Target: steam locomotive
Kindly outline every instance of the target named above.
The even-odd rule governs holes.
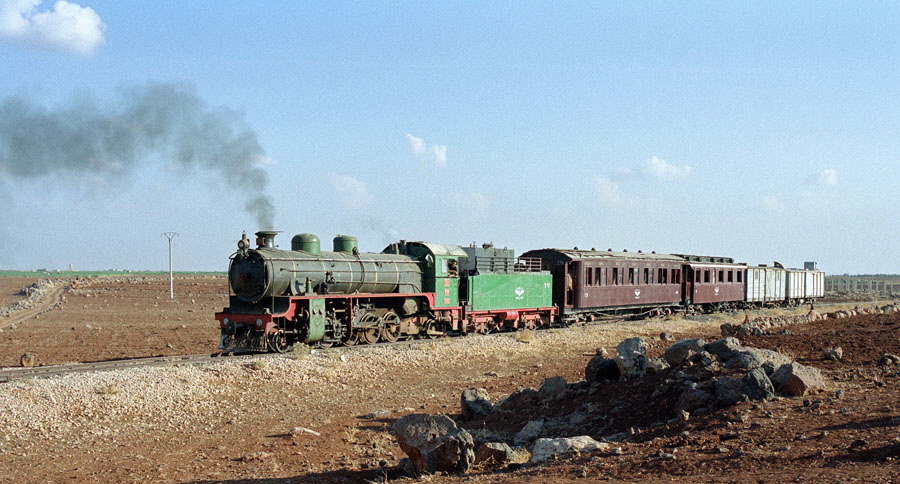
[[[678,311],[715,311],[806,302],[824,296],[824,274],[809,262],[804,269],[787,269],[777,262],[772,266],[749,266],[724,257],[566,249],[541,249],[529,251],[516,258],[512,249],[495,247],[490,244],[469,247],[404,240],[389,245],[380,253],[359,252],[357,238],[340,234],[333,239],[333,252],[322,251],[318,236],[300,233],[292,238],[290,251],[275,246],[276,231],[257,231],[255,249],[244,233],[229,264],[230,304],[215,316],[221,328],[220,349],[231,352],[264,351],[284,352],[297,343],[315,344],[321,347],[395,341],[406,338],[512,330],[578,322],[613,315],[642,315]]]
[[[321,251],[320,239],[313,234],[298,234],[291,239],[291,251],[278,249],[274,242],[277,232],[257,231],[256,248],[251,248],[246,235],[242,236],[229,268],[230,295],[229,306],[215,316],[221,327],[220,348],[227,351],[285,351],[296,343],[314,343],[320,345],[390,342],[416,336],[435,337],[450,333],[486,332],[499,329],[531,328],[550,324],[560,311],[551,302],[552,282],[550,273],[540,270],[539,260],[514,259],[512,250],[489,245],[465,247],[424,242],[401,241],[391,244],[380,253],[361,253],[356,237],[340,235],[334,238],[334,251]]]

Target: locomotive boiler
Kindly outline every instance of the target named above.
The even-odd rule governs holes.
[[[291,251],[277,249],[274,242],[277,232],[271,231],[257,232],[257,249],[250,249],[246,236],[242,237],[229,269],[229,279],[233,294],[245,303],[256,303],[267,298],[316,294],[389,293],[405,293],[422,292],[422,270],[419,260],[409,256],[395,254],[359,253],[357,239],[351,236],[339,235],[334,238],[334,252],[321,252],[319,238],[311,234],[298,234],[291,239]]]

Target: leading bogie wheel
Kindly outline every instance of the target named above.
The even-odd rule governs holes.
[[[348,334],[342,339],[342,343],[346,346],[352,346],[356,345],[359,341],[359,333],[351,329],[350,329]]]
[[[283,353],[289,350],[291,345],[289,345],[284,330],[279,329],[275,332],[267,334],[267,344],[270,350],[277,353]]]

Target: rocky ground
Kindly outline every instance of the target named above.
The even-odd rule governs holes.
[[[897,404],[899,367],[879,363],[884,353],[900,354],[900,315],[866,314],[819,321],[769,325],[737,336],[743,345],[777,350],[789,359],[820,370],[826,387],[808,394],[694,409],[685,417],[674,411],[687,380],[676,374],[697,375],[708,368],[700,364],[670,368],[619,381],[577,383],[601,347],[614,359],[617,345],[630,337],[644,338],[648,358],[660,358],[674,341],[686,338],[720,339],[722,323],[737,325],[762,313],[737,313],[729,317],[673,318],[527,333],[436,340],[420,344],[293,353],[205,365],[118,371],[0,384],[0,482],[414,482],[457,483],[630,481],[635,482],[897,482],[900,478],[900,409]],[[40,364],[127,357],[215,351],[217,330],[212,315],[228,298],[224,278],[176,279],[176,300],[169,300],[167,278],[125,278],[82,281],[65,289],[61,302],[0,332],[0,365],[17,366],[22,353],[31,352]],[[398,419],[411,414],[446,415],[479,438],[502,436],[513,439],[532,420],[568,424],[567,433],[589,436],[607,445],[603,449],[537,465],[476,465],[463,475],[444,474],[410,477],[399,468],[406,455],[389,430]],[[486,418],[462,419],[459,394],[467,388],[484,388],[492,403],[529,387],[539,389],[547,378],[562,376],[572,388]],[[27,283],[0,281],[0,300],[8,306]],[[723,365],[717,377],[738,376],[744,371]],[[825,351],[840,346],[841,359],[826,359]]]

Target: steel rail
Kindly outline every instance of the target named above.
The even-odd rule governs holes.
[[[121,359],[62,365],[53,365],[34,367],[12,368],[0,368],[0,384],[20,379],[39,378],[55,376],[72,373],[94,372],[112,370],[132,368],[162,366],[172,366],[184,364],[196,364],[209,363],[225,357],[234,358],[246,358],[257,357],[261,355],[226,355],[216,353],[212,354],[197,354],[125,359]]]
[[[199,364],[215,362],[224,358],[235,359],[247,359],[285,356],[291,353],[242,353],[238,354],[220,353],[184,355],[123,359],[63,365],[17,368],[0,368],[0,383],[23,379],[49,377],[72,373],[103,371],[132,368],[160,366],[173,366],[183,364]],[[358,344],[350,346],[339,345],[325,348],[309,347],[311,352],[322,352],[329,353],[339,351],[364,351],[368,348],[375,348],[389,346],[409,346],[434,342],[444,337],[437,337],[433,339],[413,337],[393,342],[379,342],[375,344]],[[549,328],[539,328],[565,331],[580,327],[600,326],[614,322],[624,322],[628,319],[621,317],[611,317],[588,321],[578,322],[567,325],[554,325]],[[506,332],[501,330],[485,334],[469,333],[465,336],[477,336],[498,337],[515,334],[516,330]],[[818,307],[829,307],[839,305],[853,304],[853,302],[830,302],[817,304]],[[872,301],[857,303],[871,305]],[[450,338],[455,335],[445,335]]]

